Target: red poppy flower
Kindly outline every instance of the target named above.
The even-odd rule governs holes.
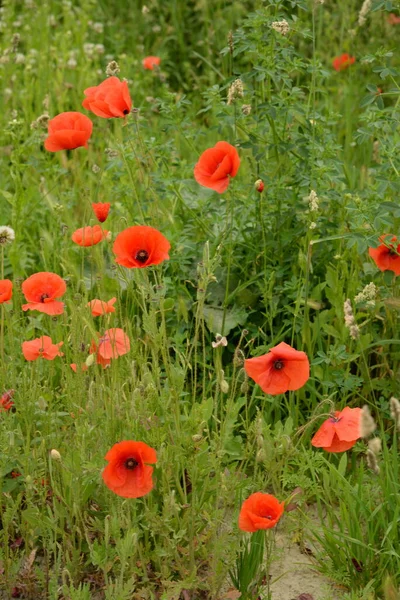
[[[299,389],[306,383],[309,378],[309,361],[307,356],[304,352],[296,350],[284,342],[282,342],[273,348],[265,355],[245,360],[245,371],[261,388],[264,392],[271,395],[275,395]]]
[[[111,365],[111,359],[106,359],[101,356],[98,351],[98,346],[94,340],[93,339],[90,346],[89,353],[90,355],[95,354],[96,356],[96,363],[101,365],[104,369]]]
[[[240,512],[238,524],[240,529],[247,532],[254,532],[261,529],[269,529],[275,527],[284,512],[284,502],[280,503],[277,498],[272,495],[260,492],[253,494],[243,502]]]
[[[229,186],[229,177],[235,177],[238,171],[240,164],[240,159],[236,148],[230,144],[224,141],[220,141],[215,146],[204,151],[194,169],[194,177],[199,184],[205,187],[210,188],[219,193],[223,193]]]
[[[144,496],[152,490],[153,486],[152,476],[153,468],[148,464],[155,464],[157,461],[156,451],[143,442],[129,441],[123,441],[114,445],[107,453],[104,459],[110,462],[105,468],[102,475],[105,485],[111,490],[118,495],[127,498],[136,498]]]
[[[112,328],[104,332],[103,336],[99,339],[97,351],[102,358],[107,360],[117,358],[129,352],[130,348],[130,342],[129,338],[121,328]]]
[[[0,304],[5,303],[10,301],[12,297],[12,292],[13,284],[10,280],[6,279],[4,280],[0,280]]]
[[[400,24],[400,16],[395,15],[394,13],[390,13],[387,19],[388,23],[393,25],[398,24]]]
[[[78,112],[64,112],[51,119],[48,124],[48,136],[44,143],[46,150],[53,152],[74,149],[80,147],[88,147],[87,143],[91,135],[93,126],[92,121],[86,116]]]
[[[8,411],[9,410],[14,406],[14,403],[12,399],[14,395],[15,391],[16,390],[10,389],[2,394],[0,398],[0,412]]]
[[[142,60],[142,64],[145,69],[150,70],[154,70],[154,67],[158,67],[159,66],[161,62],[161,58],[156,56],[147,56]]]
[[[343,54],[339,56],[334,58],[332,62],[333,68],[337,71],[341,71],[346,69],[355,62],[356,58],[351,56],[347,53],[343,53]]]
[[[113,247],[113,251],[116,256],[116,263],[129,268],[141,268],[159,264],[169,258],[168,252],[170,248],[170,243],[159,231],[149,226],[134,226],[126,229],[117,235]]]
[[[92,208],[97,219],[100,223],[101,223],[105,222],[108,216],[111,204],[109,203],[92,203]]]
[[[101,225],[96,225],[92,226],[87,226],[79,229],[74,232],[71,237],[72,241],[81,246],[86,247],[92,246],[97,244],[107,237],[108,231],[102,230]]]
[[[361,419],[362,409],[346,407],[341,411],[336,411],[333,416],[329,417],[322,425],[312,439],[311,444],[315,447],[320,447],[329,452],[343,452],[354,446],[356,442],[361,436]]]
[[[394,272],[396,276],[400,274],[400,244],[398,241],[397,237],[386,234],[379,238],[379,241],[383,243],[376,248],[369,248],[369,254],[374,261],[377,267],[382,271],[390,270]],[[384,241],[388,236],[391,240]]]
[[[76,373],[77,373],[78,367],[76,363],[71,363],[73,364],[70,364],[71,369]],[[88,370],[88,366],[86,364],[82,364],[80,367],[80,370],[83,372]]]
[[[22,306],[22,310],[36,310],[51,315],[59,315],[63,313],[64,309],[64,303],[55,299],[63,296],[66,290],[66,285],[63,279],[56,274],[48,272],[41,272],[33,275],[23,282],[22,287],[22,291],[28,303]]]
[[[90,302],[86,305],[91,307],[91,311],[93,316],[97,317],[109,313],[114,313],[115,309],[113,306],[117,300],[115,297],[110,300],[106,302],[101,300],[95,299]]]
[[[83,107],[91,111],[96,115],[100,117],[107,118],[119,117],[123,118],[130,113],[132,106],[132,102],[129,91],[127,82],[119,80],[117,77],[113,76],[108,78],[97,86],[87,88],[84,92],[86,97],[82,103]]]
[[[54,344],[49,336],[43,336],[31,341],[26,341],[22,343],[22,349],[24,357],[28,361],[34,361],[39,358],[43,358],[47,360],[54,360],[58,356],[63,356],[63,354],[60,350],[60,347],[64,344],[61,342]]]

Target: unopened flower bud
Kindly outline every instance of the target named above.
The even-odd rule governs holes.
[[[95,361],[95,354],[89,354],[89,355],[86,359],[85,363],[87,367],[89,367],[93,365]]]
[[[61,461],[61,455],[56,449],[52,449],[50,452],[50,456],[52,460]]]
[[[254,185],[256,191],[260,193],[262,193],[264,189],[264,183],[261,179],[257,179]]]

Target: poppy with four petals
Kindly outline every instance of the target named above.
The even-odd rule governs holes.
[[[284,511],[284,502],[279,502],[277,498],[269,494],[260,492],[256,492],[247,498],[243,503],[240,511],[238,523],[240,530],[253,533],[258,530],[262,530],[274,528],[277,524],[282,516]]]
[[[93,226],[88,226],[78,229],[72,234],[71,238],[73,242],[83,247],[87,247],[91,246],[96,245],[100,242],[107,237],[108,231],[103,230],[100,225],[95,225]]]
[[[386,234],[379,238],[379,241],[383,243],[376,248],[369,248],[369,254],[374,261],[377,267],[382,271],[390,270],[394,272],[396,276],[400,275],[400,244],[397,237]]]
[[[28,303],[22,306],[23,311],[34,310],[51,315],[59,315],[63,313],[64,309],[64,303],[55,299],[64,295],[66,288],[65,282],[59,275],[49,272],[40,272],[31,276],[22,283],[22,291]]]
[[[54,360],[58,356],[63,356],[63,354],[60,350],[60,347],[64,344],[61,342],[54,344],[49,336],[43,336],[31,341],[26,341],[22,343],[22,351],[24,356],[27,361],[34,361],[40,358],[43,358],[47,360]]]
[[[194,169],[194,177],[199,184],[205,187],[210,188],[219,193],[223,193],[229,186],[230,177],[235,177],[238,171],[240,164],[240,159],[236,148],[227,142],[221,140],[215,146],[204,151]]]
[[[341,71],[347,69],[350,65],[354,64],[356,59],[348,54],[349,53],[343,53],[343,54],[333,59],[332,64],[333,68],[337,71]]]
[[[300,389],[309,379],[310,369],[308,357],[304,352],[296,350],[286,343],[282,342],[275,347],[270,349],[268,353],[262,356],[246,359],[244,367],[247,374],[250,377],[259,385],[264,392],[271,395],[275,395]]]
[[[0,280],[0,304],[7,303],[11,300],[12,296],[13,285],[12,281],[11,281],[7,279],[4,280]]]
[[[108,78],[97,86],[87,88],[84,92],[86,97],[82,103],[82,106],[96,115],[103,118],[123,118],[130,113],[132,106],[132,102],[129,91],[128,85],[126,81],[122,81],[117,77],[113,76]]]
[[[48,136],[44,143],[46,150],[53,152],[64,150],[69,150],[81,147],[88,147],[87,143],[92,133],[93,125],[91,120],[86,116],[78,112],[64,112],[51,119],[48,124]]]
[[[328,452],[343,452],[349,449],[355,445],[357,440],[361,437],[361,422],[362,408],[354,408],[346,407],[341,411],[337,411],[323,423],[311,441],[312,446],[322,448]]]
[[[102,474],[103,481],[108,488],[116,494],[125,498],[139,498],[149,493],[153,488],[153,481],[152,479],[153,467],[148,466],[157,462],[157,455],[155,450],[143,442],[129,441],[122,441],[114,445],[107,453],[105,457],[109,464],[105,468]]]
[[[165,260],[169,259],[168,252],[170,248],[170,243],[159,231],[149,226],[133,226],[126,229],[117,235],[113,247],[113,251],[116,256],[115,262],[129,268],[142,268],[159,264]]]
[[[159,66],[161,62],[161,58],[156,56],[147,56],[142,60],[142,64],[145,70],[154,70],[154,67],[158,67]]]
[[[92,203],[92,208],[95,215],[98,221],[101,223],[105,222],[108,216],[111,204],[109,203]]]
[[[114,313],[115,309],[113,306],[117,300],[115,297],[107,301],[103,301],[98,299],[94,299],[89,302],[86,306],[90,306],[92,315],[95,317],[110,313]]]

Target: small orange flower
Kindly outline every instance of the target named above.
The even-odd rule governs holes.
[[[88,226],[79,229],[74,232],[71,237],[72,241],[81,246],[86,247],[92,246],[97,244],[107,237],[108,231],[102,230],[101,225],[96,225],[92,226]]]
[[[91,111],[96,115],[103,118],[111,118],[118,117],[123,118],[130,113],[132,106],[132,102],[129,91],[127,81],[120,81],[118,77],[113,76],[108,78],[97,86],[87,88],[84,92],[86,97],[82,103],[83,107]]]
[[[13,283],[10,280],[6,279],[4,280],[0,280],[0,304],[4,303],[8,303],[11,300],[12,296]]]
[[[23,282],[22,287],[22,291],[28,303],[22,306],[22,310],[36,310],[51,315],[59,315],[63,313],[64,309],[64,303],[55,299],[63,296],[66,290],[66,285],[63,279],[56,274],[49,272],[41,272],[33,275]]]
[[[357,440],[361,437],[361,419],[362,409],[346,407],[341,411],[336,411],[333,416],[329,417],[322,425],[312,439],[311,444],[315,447],[322,447],[325,451],[336,453],[346,451],[355,445]]]
[[[268,353],[262,356],[245,360],[245,371],[261,388],[264,392],[271,395],[275,395],[299,389],[308,381],[310,369],[308,357],[304,352],[296,350],[284,342],[282,342],[275,347],[270,349]]]
[[[339,56],[334,58],[332,62],[333,68],[337,71],[341,71],[346,69],[355,62],[356,58],[351,56],[347,53],[343,53],[343,54]]]
[[[114,445],[107,453],[105,458],[109,463],[105,468],[102,474],[103,481],[108,488],[116,494],[125,498],[139,498],[149,493],[153,487],[152,474],[154,468],[148,465],[157,463],[157,455],[155,450],[143,442],[129,441],[122,441]]]
[[[159,66],[161,62],[161,58],[156,56],[147,56],[142,60],[142,64],[145,70],[154,70],[154,67],[158,67]]]
[[[267,529],[274,528],[277,524],[282,516],[284,511],[284,502],[280,503],[275,496],[266,493],[256,492],[250,496],[243,502],[239,516],[238,524],[240,529],[247,532],[254,532],[261,529]]]
[[[111,359],[105,359],[99,354],[98,350],[98,346],[94,340],[93,339],[90,346],[89,353],[90,355],[95,354],[96,356],[96,363],[101,365],[104,369],[110,366],[111,362]]]
[[[14,395],[15,391],[16,390],[10,389],[2,394],[0,398],[0,412],[9,411],[14,405],[14,403],[12,399]]]
[[[108,301],[104,301],[97,299],[92,300],[86,305],[91,307],[91,312],[94,317],[100,316],[109,313],[114,313],[115,309],[113,306],[117,299],[114,297]]]
[[[102,337],[99,339],[97,352],[105,360],[118,358],[120,356],[124,355],[130,351],[130,342],[129,338],[121,328],[113,328],[105,331]]]
[[[109,203],[92,203],[92,208],[95,215],[98,221],[101,223],[105,222],[108,216],[111,204]]]
[[[78,367],[76,363],[71,363],[73,364],[70,364],[71,369],[76,373],[77,373]],[[88,370],[88,366],[86,364],[82,364],[80,368],[81,371],[83,372]]]
[[[49,336],[43,336],[31,341],[26,341],[22,343],[22,349],[24,357],[28,361],[34,361],[39,358],[43,358],[47,360],[54,360],[58,356],[63,356],[63,354],[60,350],[60,347],[64,344],[61,342],[54,344]]]
[[[141,268],[159,264],[169,258],[168,252],[170,248],[170,242],[157,230],[148,226],[134,226],[126,229],[117,235],[113,247],[113,251],[116,256],[116,263],[129,268]]]
[[[229,187],[229,177],[236,177],[240,164],[240,159],[236,148],[227,142],[221,140],[215,146],[204,151],[200,157],[194,169],[194,177],[199,184],[205,187],[210,188],[219,193],[223,193]]]
[[[390,270],[394,272],[396,276],[400,275],[400,244],[397,237],[386,234],[379,238],[379,241],[383,243],[376,248],[369,248],[369,254],[374,261],[377,267],[382,271]],[[386,241],[384,240],[389,237],[391,241]]]
[[[48,124],[48,135],[44,144],[47,151],[54,152],[73,149],[80,147],[88,147],[87,143],[92,133],[93,125],[90,119],[86,116],[78,112],[64,112],[51,119]]]

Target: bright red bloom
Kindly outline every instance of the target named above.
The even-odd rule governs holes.
[[[63,354],[60,350],[60,347],[64,344],[61,342],[54,344],[49,336],[43,336],[31,341],[26,341],[22,343],[22,351],[24,356],[27,361],[34,361],[39,358],[43,358],[47,360],[54,360],[58,356],[63,356]]]
[[[388,23],[393,25],[398,24],[400,24],[400,16],[395,15],[394,13],[390,13],[387,19]]]
[[[126,229],[117,235],[113,247],[113,251],[116,256],[115,262],[129,268],[141,268],[159,264],[169,258],[168,252],[170,248],[170,243],[159,231],[149,226],[134,226]]]
[[[64,309],[64,303],[55,299],[63,296],[66,290],[66,285],[63,279],[56,274],[48,272],[41,272],[33,275],[23,282],[22,287],[22,291],[28,303],[22,306],[22,310],[36,310],[51,315],[59,315],[63,313]]]
[[[113,306],[117,299],[114,297],[108,301],[104,301],[97,299],[91,301],[86,305],[91,307],[91,312],[94,317],[100,316],[109,313],[114,313],[115,309]]]
[[[97,244],[107,237],[108,231],[102,230],[101,225],[96,225],[92,226],[88,226],[79,229],[74,232],[71,237],[72,241],[81,246],[86,247],[92,246]]]
[[[332,62],[333,68],[337,71],[341,71],[346,69],[355,62],[356,58],[351,56],[347,53],[343,53],[343,54],[339,56],[334,58]]]
[[[114,445],[107,453],[104,459],[110,462],[105,468],[102,474],[103,481],[108,488],[118,495],[127,498],[136,498],[141,497],[149,493],[153,487],[152,475],[153,467],[147,465],[157,463],[157,455],[155,450],[143,442],[129,441],[123,441]]]
[[[2,394],[0,398],[0,412],[2,412],[10,410],[14,405],[12,398],[14,396],[15,390],[11,389]]]
[[[200,157],[194,169],[194,177],[199,184],[205,187],[210,188],[219,193],[223,193],[229,186],[229,177],[235,177],[238,171],[240,164],[240,159],[236,148],[227,142],[221,140],[215,146],[204,151]]]
[[[329,452],[343,452],[354,446],[356,442],[361,436],[361,419],[362,409],[346,407],[341,411],[336,411],[333,416],[329,417],[322,425],[312,439],[311,444],[315,447],[320,447]]]
[[[374,261],[377,267],[382,271],[390,270],[394,272],[396,276],[400,274],[400,244],[398,241],[397,237],[386,234],[379,238],[379,241],[383,243],[376,248],[369,248],[369,254]],[[391,241],[384,241],[388,236]]]
[[[87,88],[84,92],[86,97],[82,103],[83,107],[91,111],[99,117],[108,118],[118,117],[123,118],[130,113],[132,106],[132,102],[129,91],[127,82],[119,80],[119,78],[113,76],[108,78],[97,86]]]
[[[104,332],[103,336],[99,339],[97,353],[104,359],[114,359],[129,352],[130,348],[130,342],[129,338],[121,328],[112,328]]]
[[[0,304],[8,302],[11,300],[12,296],[13,283],[10,280],[6,279],[4,280],[0,280]]]
[[[108,216],[111,204],[109,203],[92,203],[92,208],[95,215],[98,221],[101,223],[105,222]]]
[[[239,516],[238,524],[240,529],[247,532],[254,532],[261,529],[269,529],[275,527],[284,512],[284,502],[280,503],[275,496],[266,493],[258,492],[253,494],[243,502]]]
[[[147,56],[142,60],[142,64],[145,69],[150,70],[154,70],[155,65],[157,67],[159,66],[161,62],[161,58],[156,56]]]
[[[96,354],[96,363],[101,365],[104,369],[111,365],[111,359],[105,359],[99,354],[98,350],[98,346],[94,340],[92,340],[89,351],[89,354]]]
[[[93,127],[92,121],[86,116],[78,112],[64,112],[51,119],[48,124],[48,136],[44,143],[46,150],[53,152],[74,149],[80,147],[88,147],[87,143],[91,135]]]
[[[261,388],[264,392],[271,395],[275,395],[299,389],[308,381],[310,369],[308,357],[304,352],[296,350],[284,342],[282,342],[275,347],[270,349],[268,353],[262,356],[245,360],[245,371]]]

